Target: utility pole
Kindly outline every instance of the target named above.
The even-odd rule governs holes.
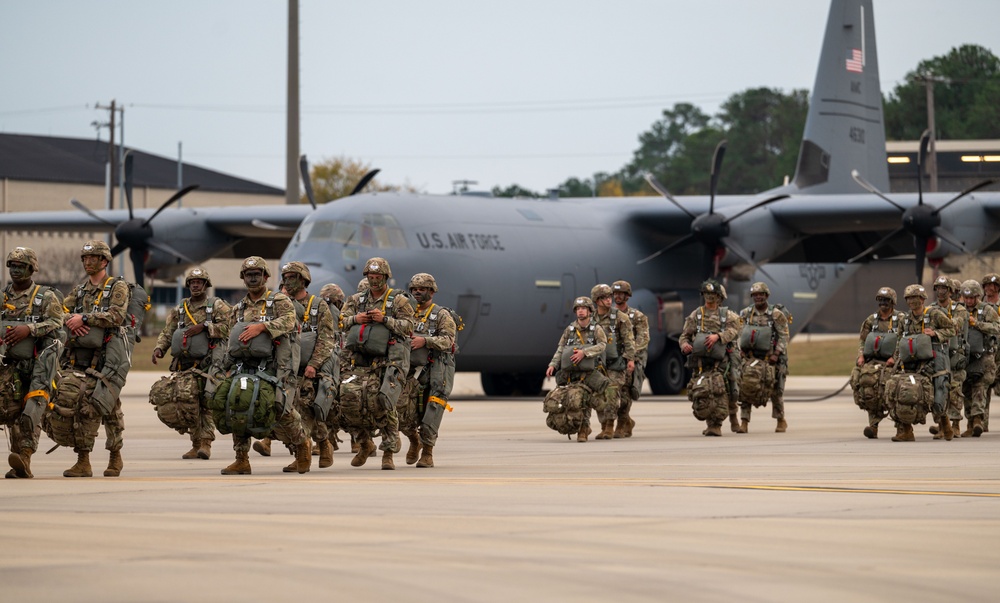
[[[927,170],[930,179],[929,192],[938,192],[938,174],[936,158],[936,133],[935,114],[934,91],[934,83],[937,82],[947,83],[951,80],[943,77],[937,76],[930,72],[924,72],[914,78],[914,81],[921,82],[925,85],[927,108],[927,120],[930,136],[928,149]]]
[[[110,172],[108,188],[109,193],[106,202],[106,209],[113,209],[114,188],[116,180],[116,173],[117,159],[115,155],[115,122],[117,107],[114,98],[109,105],[102,105],[99,103],[95,103],[95,108],[110,111],[109,133],[108,163],[110,167]]]
[[[298,168],[299,144],[299,33],[298,0],[288,0],[287,96],[286,119],[286,204],[296,204],[300,202]]]

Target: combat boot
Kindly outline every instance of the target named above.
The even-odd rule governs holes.
[[[421,445],[418,437],[415,431],[410,431],[405,433],[409,440],[409,446],[405,458],[406,464],[411,465],[417,462],[418,458],[419,458]]]
[[[416,467],[421,468],[429,468],[434,467],[433,457],[432,456],[433,446],[424,445],[422,449],[420,458],[417,462]]]
[[[299,448],[295,446],[292,446],[290,451],[293,455],[292,461],[286,466],[282,468],[282,472],[287,473],[293,473],[297,472],[298,468],[298,457],[294,454]]]
[[[942,415],[940,419],[940,431],[943,437],[946,441],[950,441],[954,438],[954,433],[950,422],[946,415]]]
[[[735,433],[739,433],[740,425],[739,421],[737,419],[737,415],[734,413],[730,413],[729,418],[731,429],[731,431]]]
[[[601,424],[601,432],[594,438],[599,440],[608,439],[612,439],[613,435],[613,430],[614,420],[604,421]]]
[[[978,415],[972,418],[972,437],[980,437],[983,432],[982,415]]]
[[[961,433],[961,437],[973,437],[973,419],[969,418],[967,420],[967,429]]]
[[[863,434],[870,439],[878,439],[878,424],[877,424],[867,426],[863,431]]]
[[[748,432],[749,420],[741,420],[740,426],[738,431],[736,432],[744,434]]]
[[[627,418],[624,420],[619,418],[612,437],[616,439],[624,438],[625,427],[627,423]]]
[[[775,433],[785,433],[787,429],[787,424],[784,418],[777,419],[777,423]]]
[[[89,458],[89,451],[78,451],[78,459],[75,465],[63,472],[64,477],[92,477],[92,470]]]
[[[954,437],[962,437],[961,432],[960,424],[960,420],[952,420],[952,428]]]
[[[103,474],[106,477],[119,477],[123,468],[123,462],[120,450],[116,450],[110,452],[108,465]]]
[[[221,475],[248,475],[252,473],[251,466],[249,460],[248,452],[242,451],[236,451],[236,459],[232,464],[221,470]]]
[[[267,457],[271,456],[271,438],[264,438],[254,442],[253,445],[253,449],[261,455]]]
[[[891,438],[892,441],[897,442],[910,442],[915,441],[915,438],[912,425],[902,425],[897,430],[897,434]]]
[[[359,467],[365,464],[370,455],[373,454],[376,449],[374,442],[369,439],[367,439],[361,442],[358,442],[358,453],[352,458],[351,465],[355,467]]]
[[[205,460],[210,459],[211,454],[211,450],[212,440],[205,438],[201,439],[198,447],[197,454],[198,458]]]
[[[393,457],[393,452],[389,450],[385,450],[383,453],[381,468],[383,470],[394,470],[395,468]]]
[[[351,452],[354,454],[358,453],[360,446],[358,442],[352,439],[351,444]]]
[[[934,425],[930,425],[928,429],[929,433],[933,435],[938,436],[941,432],[939,424],[932,424]],[[933,439],[941,439],[940,437],[936,437]]]
[[[577,435],[577,442],[587,442],[588,437],[592,432],[589,423],[584,423],[581,427]]]
[[[706,436],[710,436],[721,437],[722,434],[721,429],[721,424],[708,423],[708,428],[702,433]]]
[[[330,467],[334,462],[333,451],[334,453],[333,445],[329,439],[326,439],[318,444],[317,448],[319,448],[319,468],[325,468]]]
[[[624,431],[624,437],[628,438],[632,436],[632,432],[635,425],[635,421],[628,416]]]
[[[9,463],[12,468],[13,475],[8,474],[9,477],[20,478],[34,478],[30,468],[30,461],[33,451],[29,449],[21,449],[20,452],[12,452],[9,456]]]
[[[299,474],[303,474],[311,470],[312,442],[308,437],[301,443],[296,446],[296,459],[297,471]]]
[[[187,452],[183,454],[181,458],[187,460],[198,458],[198,453],[201,443],[201,439],[192,439],[192,448]]]

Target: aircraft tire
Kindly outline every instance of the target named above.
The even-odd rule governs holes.
[[[688,372],[685,366],[684,358],[676,341],[669,340],[662,355],[652,362],[646,369],[646,373],[653,395],[676,395],[681,393],[686,385],[688,378]]]

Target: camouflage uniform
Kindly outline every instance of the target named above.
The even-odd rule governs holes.
[[[635,361],[635,342],[633,326],[627,314],[612,306],[607,312],[602,315],[603,306],[598,303],[598,299],[612,296],[612,289],[607,285],[599,285],[592,289],[591,298],[598,310],[591,320],[603,329],[608,338],[608,346],[605,351],[605,368],[609,383],[604,393],[604,403],[597,407],[598,418],[601,423],[602,430],[594,439],[612,439],[614,435],[614,424],[620,409],[631,401],[629,375],[626,363]]]
[[[970,306],[967,301],[969,331],[971,341],[972,331],[977,331],[984,345],[983,352],[971,355],[967,371],[968,375],[963,386],[964,408],[968,427],[961,437],[977,437],[986,430],[984,425],[988,399],[988,388],[996,377],[997,367],[994,356],[997,339],[1000,334],[1000,316],[992,306],[979,300],[982,288],[974,281],[966,281],[963,285],[963,293],[969,300],[976,299],[976,303]]]
[[[17,247],[7,257],[8,268],[12,262],[26,264],[29,270],[25,288],[18,291],[11,282],[4,290],[4,301],[0,316],[8,333],[21,325],[29,329],[26,338],[34,339],[33,349],[29,352],[33,358],[17,359],[9,355],[10,349],[5,343],[1,349],[0,360],[3,373],[3,392],[0,412],[10,435],[11,452],[9,458],[11,469],[4,477],[11,478],[33,478],[30,468],[30,457],[37,449],[44,411],[50,400],[63,344],[61,330],[64,314],[61,297],[57,290],[35,284],[29,277],[38,271],[37,257],[32,249]],[[21,387],[15,387],[19,380]]]
[[[327,423],[328,411],[318,417],[314,403],[322,383],[324,396],[335,397],[339,383],[339,358],[334,352],[336,341],[334,319],[328,305],[318,296],[307,294],[299,300],[293,300],[297,319],[304,334],[312,331],[316,332],[315,345],[308,359],[303,358],[297,372],[298,394],[296,401],[296,407],[301,415],[304,428],[321,450],[321,468],[328,467],[327,460],[332,465],[332,446],[328,455],[322,453],[329,444],[330,433]],[[305,370],[307,366],[316,370],[316,377],[305,377]]]
[[[62,371],[83,372],[97,381],[93,397],[83,402],[77,413],[79,429],[75,451],[79,454],[92,452],[99,426],[104,423],[106,435],[106,448],[111,454],[106,476],[117,476],[121,469],[121,449],[123,445],[124,418],[121,405],[120,392],[130,367],[129,359],[134,345],[134,339],[125,333],[127,310],[131,295],[128,284],[120,278],[105,275],[96,286],[87,277],[64,298],[65,323],[78,314],[84,316],[86,327],[106,329],[104,346],[94,349],[75,346],[75,337],[70,335],[62,358]],[[110,262],[111,255],[107,245],[101,241],[90,241],[83,246],[82,257],[101,255]]]
[[[350,296],[343,307],[340,329],[347,335],[355,324],[373,324],[357,322],[356,316],[377,310],[384,315],[383,325],[388,329],[390,336],[387,354],[377,356],[345,349],[341,373],[341,407],[345,405],[344,386],[357,380],[369,385],[362,390],[360,403],[372,413],[371,422],[381,433],[382,441],[379,447],[383,452],[383,468],[390,469],[392,454],[399,451],[401,446],[398,434],[399,424],[396,408],[409,368],[409,338],[414,326],[414,309],[406,292],[390,289],[387,284],[391,276],[388,264],[383,258],[372,258],[365,263],[365,273],[385,276],[384,292],[377,296],[372,294],[370,289]],[[352,460],[352,466],[360,466],[374,450],[371,430],[355,425],[346,425],[360,446],[358,455]]]
[[[591,410],[602,397],[609,384],[608,379],[604,374],[603,359],[608,340],[605,330],[591,318],[585,327],[578,318],[565,328],[561,336],[549,366],[555,374],[557,385],[582,384],[587,394],[583,402],[583,420],[578,433],[578,441],[585,442],[591,432],[590,423]],[[576,365],[563,366],[563,356],[567,346],[583,351],[585,358],[595,358],[596,368],[588,370],[579,370]],[[589,307],[592,318],[597,309],[589,298],[583,297],[576,300],[574,304],[574,310],[578,307]]]
[[[983,303],[991,306],[996,311],[1000,314],[1000,295],[992,299],[987,290],[996,287],[1000,292],[1000,274],[994,273],[989,273],[984,276],[981,282],[984,293]],[[988,433],[989,419],[989,413],[992,394],[996,393],[1000,393],[1000,379],[994,377],[993,383],[988,386],[987,391],[987,395],[983,418],[983,431]],[[997,345],[994,354],[994,364],[1000,367],[1000,345]]]
[[[772,332],[770,349],[765,352],[759,352],[749,348],[740,348],[743,366],[755,360],[762,360],[775,365],[775,377],[770,399],[772,403],[772,418],[777,420],[776,432],[784,432],[787,426],[785,421],[783,395],[788,369],[787,349],[789,341],[789,322],[786,312],[769,303],[763,312],[758,311],[754,303],[740,311],[739,317],[744,330],[750,327],[770,327]],[[748,401],[740,400],[741,433],[747,433],[753,405]],[[751,293],[763,292],[769,296],[769,291],[765,283],[754,283],[751,288]],[[742,336],[739,342],[743,343]],[[771,360],[776,356],[777,360]]]
[[[328,433],[328,438],[334,450],[338,449],[338,440],[337,435],[340,430],[339,411],[339,402],[336,398],[339,391],[341,362],[343,353],[343,338],[344,334],[341,328],[341,309],[344,305],[345,297],[341,288],[334,284],[328,284],[321,288],[320,295],[326,303],[334,326],[332,356],[333,370],[331,375],[334,380],[334,400],[325,420]]]
[[[896,293],[892,288],[884,287],[877,290],[876,301],[881,297],[890,300],[888,306],[889,316],[883,319],[879,311],[868,316],[862,324],[859,335],[858,358],[862,360],[862,365],[856,365],[853,370],[851,382],[855,392],[855,399],[859,406],[868,413],[868,424],[863,432],[867,438],[876,439],[880,421],[889,413],[884,394],[884,381],[891,369],[885,363],[895,352],[895,345],[881,358],[874,353],[866,355],[866,343],[871,333],[880,333],[891,334],[895,337],[906,314],[893,308],[896,302]],[[869,401],[859,401],[859,388],[861,376],[861,366],[875,364],[881,369],[877,381],[873,389],[877,398]]]
[[[164,326],[153,349],[159,351],[161,358],[171,349],[174,334],[179,328],[183,331],[195,325],[203,325],[210,343],[209,354],[203,358],[174,357],[169,366],[171,373],[194,369],[199,371],[203,386],[201,406],[198,420],[188,428],[193,449],[181,457],[186,459],[199,458],[208,459],[211,443],[215,438],[215,425],[208,404],[223,376],[220,371],[228,340],[232,308],[226,301],[206,295],[197,301],[190,297],[182,299],[179,305],[171,308]],[[185,286],[193,279],[206,280],[205,291],[212,285],[208,274],[203,268],[195,268],[187,273]]]
[[[619,293],[626,293],[625,303],[620,305],[616,303],[617,309],[627,315],[631,323],[635,349],[634,368],[630,381],[617,412],[617,425],[614,432],[613,438],[631,437],[635,422],[630,415],[632,403],[640,397],[645,377],[644,370],[648,361],[648,347],[650,340],[650,332],[648,319],[644,313],[627,305],[627,300],[632,294],[631,284],[626,281],[615,281],[612,285],[613,296]]]
[[[420,337],[424,339],[424,344],[421,348],[411,349],[411,363],[404,391],[397,406],[400,432],[409,437],[410,445],[406,457],[407,465],[416,463],[418,467],[433,467],[432,451],[436,444],[443,413],[451,409],[448,402],[454,383],[457,324],[450,311],[432,302],[432,294],[422,306],[416,299],[415,324],[411,338]],[[432,275],[419,273],[412,277],[408,288],[412,291],[418,287],[436,292],[437,286]]]
[[[947,417],[956,427],[961,418],[963,402],[963,385],[966,379],[967,353],[967,338],[969,319],[968,312],[964,304],[955,300],[959,293],[959,288],[952,283],[952,279],[942,276],[935,280],[934,286],[935,290],[940,286],[947,287],[951,297],[944,305],[936,301],[928,305],[940,309],[954,322],[956,333],[950,339],[948,343],[949,357],[949,364],[951,372],[947,409]],[[930,429],[938,440],[944,435],[933,425]],[[935,417],[935,422],[939,422],[941,417]]]
[[[692,371],[692,379],[688,387],[690,398],[694,386],[700,385],[702,376],[711,379],[710,373],[720,373],[723,381],[731,380],[733,375],[729,365],[732,361],[728,350],[735,346],[739,334],[740,324],[739,316],[722,305],[713,310],[701,305],[686,318],[679,341],[683,353],[685,346],[694,347],[696,336],[700,334],[716,334],[720,337],[716,345],[726,346],[727,351],[721,360],[716,360],[707,356],[701,356],[693,349],[685,353],[690,354],[687,365]],[[704,419],[708,426],[702,435],[713,436],[721,435],[721,425],[727,415],[732,416],[731,409],[735,402],[732,398],[734,385],[725,382],[725,391],[712,393],[718,397],[710,402],[711,408]],[[703,294],[712,294],[718,296],[721,304],[721,285],[710,281],[702,284],[701,290]]]

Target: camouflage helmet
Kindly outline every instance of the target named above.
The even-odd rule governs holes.
[[[113,258],[109,246],[104,241],[96,240],[90,240],[84,244],[81,250],[81,258],[90,255],[101,257],[109,262],[111,262]]]
[[[710,279],[703,282],[700,287],[699,291],[703,294],[708,293],[713,293],[722,295],[722,285],[716,281]]]
[[[934,281],[933,288],[940,286],[946,287],[950,290],[952,289],[951,280],[950,278],[942,275],[937,277]]]
[[[612,289],[614,293],[623,292],[631,297],[632,295],[632,288],[629,282],[622,280],[617,280],[612,285]]]
[[[436,293],[438,290],[434,277],[428,273],[417,273],[412,276],[407,287],[408,290],[417,287],[427,288]]]
[[[763,293],[769,296],[770,292],[768,286],[763,282],[756,282],[751,285],[750,292],[751,295],[755,293]]]
[[[911,284],[906,287],[904,291],[904,298],[919,297],[926,300],[927,298],[927,294],[925,289],[922,285],[918,284]]]
[[[988,273],[982,278],[981,284],[984,288],[988,284],[992,283],[1000,287],[1000,274],[994,273]]]
[[[603,297],[609,297],[612,295],[612,291],[611,287],[605,284],[596,284],[591,290],[590,296],[591,300],[595,301]]]
[[[357,286],[357,293],[361,293],[369,290],[370,286],[367,278],[362,278],[359,282]]]
[[[591,299],[587,297],[581,296],[575,299],[573,308],[574,312],[579,307],[585,307],[593,314],[596,310],[595,306]]]
[[[250,256],[243,261],[239,275],[243,280],[245,271],[253,269],[259,269],[263,270],[265,278],[270,277],[271,274],[265,260],[259,256]]]
[[[211,287],[212,285],[209,274],[203,267],[193,267],[187,274],[184,281],[185,287],[188,287],[191,280],[200,279],[206,281],[206,287]]]
[[[721,296],[721,300],[724,301],[728,298],[728,295],[725,286],[721,284],[720,283],[718,287],[719,291],[719,295]]]
[[[291,273],[298,274],[303,280],[307,288],[311,282],[311,274],[308,268],[304,263],[297,261],[292,261],[282,265],[281,272],[282,276],[287,273]]]
[[[881,287],[876,293],[876,301],[881,297],[886,297],[890,299],[894,306],[897,302],[897,296],[896,292],[893,288],[889,287]]]
[[[983,297],[983,289],[979,282],[973,279],[970,279],[963,282],[961,288],[961,294],[967,297]]]
[[[380,257],[375,257],[366,261],[363,271],[364,276],[370,274],[368,273],[382,274],[386,276],[386,280],[392,278],[391,270],[388,261]]]
[[[955,295],[958,295],[962,289],[962,281],[955,278],[951,278],[950,281],[952,293]]]
[[[333,283],[330,283],[323,286],[320,291],[320,297],[329,302],[339,306],[345,299],[345,295],[342,289],[337,285]]]
[[[33,273],[39,270],[37,255],[34,250],[26,247],[16,247],[8,253],[6,264],[9,268],[10,262],[20,262],[28,265]]]

